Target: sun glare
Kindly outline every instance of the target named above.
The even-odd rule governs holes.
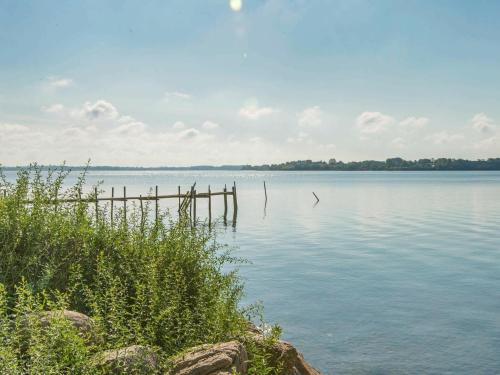
[[[229,5],[232,10],[236,12],[240,11],[243,5],[242,0],[229,0]]]

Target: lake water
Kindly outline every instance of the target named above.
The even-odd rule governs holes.
[[[104,188],[126,186],[129,194],[144,194],[150,186],[159,185],[161,194],[175,193],[179,183],[185,190],[195,181],[200,192],[210,183],[213,191],[237,181],[239,206],[237,227],[224,230],[220,239],[239,248],[235,252],[253,262],[240,268],[248,290],[245,302],[263,301],[266,319],[282,325],[285,339],[293,342],[312,364],[326,374],[500,374],[500,172],[231,172],[225,171],[169,172],[91,172],[88,183],[105,180]],[[217,215],[222,214],[222,197],[217,197],[212,204]],[[206,200],[199,205],[198,211],[201,217],[206,215]],[[267,182],[268,202],[265,210],[263,180]],[[320,202],[316,205],[312,190],[319,196]]]

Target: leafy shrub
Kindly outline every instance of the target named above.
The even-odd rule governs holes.
[[[57,374],[61,373],[82,374],[98,374],[99,370],[93,365],[91,360],[94,349],[70,322],[56,314],[49,325],[42,325],[40,317],[44,310],[62,310],[66,303],[62,300],[49,300],[45,294],[34,295],[23,280],[15,289],[14,302],[13,308],[9,308],[7,294],[4,286],[0,283],[0,373],[6,375],[23,373],[28,374]]]
[[[173,221],[167,213],[162,213],[157,223],[147,203],[142,211],[137,207],[129,205],[126,217],[122,208],[115,207],[112,218],[108,205],[101,204],[96,215],[94,204],[89,204],[95,197],[93,193],[80,196],[85,186],[85,172],[80,177],[75,185],[63,191],[65,177],[69,172],[63,168],[46,172],[35,165],[19,171],[15,183],[8,182],[0,170],[0,188],[6,191],[5,197],[0,196],[0,283],[2,287],[0,366],[35,374],[31,369],[44,369],[38,373],[56,373],[62,369],[71,369],[70,373],[84,373],[91,370],[87,360],[92,349],[84,346],[68,325],[44,339],[35,326],[26,353],[21,351],[22,345],[10,339],[12,331],[8,316],[23,314],[48,308],[49,301],[86,314],[93,318],[104,339],[101,349],[142,343],[158,349],[167,357],[184,349],[198,344],[229,340],[242,334],[246,326],[244,312],[239,307],[242,291],[242,284],[236,271],[224,271],[227,266],[239,263],[225,247],[218,244],[213,231],[202,225],[192,228],[185,219]],[[46,354],[42,356],[39,351],[43,346]]]
[[[279,339],[281,335],[281,327],[277,325],[269,326],[265,323],[261,311],[260,311],[254,315],[260,317],[260,323],[262,331],[262,338],[258,340],[251,337],[245,340],[249,358],[248,367],[248,375],[278,375],[282,373],[283,366],[282,359],[273,357],[273,346]]]

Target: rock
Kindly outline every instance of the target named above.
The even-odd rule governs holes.
[[[159,367],[159,362],[156,353],[151,349],[145,346],[137,345],[127,347],[118,349],[107,350],[97,354],[95,359],[97,367],[115,374],[144,374],[155,373]]]
[[[102,343],[103,339],[94,328],[95,328],[91,318],[84,314],[75,311],[67,310],[57,310],[53,311],[46,311],[34,314],[39,321],[42,328],[47,327],[56,319],[60,319],[63,318],[69,321],[72,325],[75,328],[79,331],[80,335],[84,337],[86,341],[96,344],[98,343]]]
[[[199,346],[192,349],[180,356],[174,359],[173,367],[169,374],[172,375],[232,375],[234,370],[238,374],[245,375],[247,372],[247,353],[243,345],[235,340],[230,342]]]
[[[321,375],[321,373],[316,369],[306,362],[302,354],[298,352],[298,357],[296,362],[295,367],[300,375]]]
[[[273,366],[278,367],[280,364],[281,370],[280,375],[321,375],[321,373],[306,362],[302,354],[298,352],[294,346],[286,341],[279,340],[264,349],[271,355],[270,359]],[[258,345],[264,345],[264,337],[262,332],[253,325],[249,330],[249,339]]]
[[[40,313],[40,322],[43,328],[47,326],[55,319],[60,318],[64,318],[70,321],[72,325],[82,333],[86,334],[92,332],[93,325],[91,319],[86,315],[78,312],[67,310],[57,311],[48,311]]]

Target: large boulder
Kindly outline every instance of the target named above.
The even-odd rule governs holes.
[[[95,359],[97,367],[110,373],[117,374],[147,374],[156,373],[159,368],[159,361],[155,352],[151,349],[145,346],[137,345],[104,351],[97,354]]]
[[[93,324],[90,318],[86,315],[78,312],[67,310],[58,310],[54,311],[46,311],[39,314],[39,319],[42,327],[47,327],[53,320],[63,318],[69,321],[76,329],[82,333],[87,334],[91,333],[93,328]]]
[[[174,359],[172,369],[169,374],[172,375],[230,375],[234,373],[245,375],[247,372],[247,353],[244,346],[235,340],[230,342],[204,345],[196,347],[181,355]]]

